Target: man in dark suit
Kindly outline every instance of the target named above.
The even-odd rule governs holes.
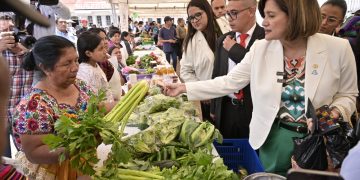
[[[213,74],[213,78],[225,75],[243,59],[245,55],[249,50],[254,41],[258,39],[263,39],[265,35],[263,28],[256,23],[256,0],[229,0],[228,4],[226,17],[229,21],[232,31],[220,36],[217,41]],[[249,124],[251,119],[252,105],[250,91],[250,85],[238,92],[235,92],[226,96],[214,99],[211,102],[211,113],[213,116],[216,126],[220,131],[224,138],[249,138]]]

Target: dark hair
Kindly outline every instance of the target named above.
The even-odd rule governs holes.
[[[345,0],[328,0],[320,7],[323,7],[325,5],[330,5],[340,7],[338,8],[342,9],[342,20],[345,16],[347,11],[347,4]]]
[[[214,0],[211,0],[211,4],[212,4]],[[225,0],[224,0],[225,2],[227,1]]]
[[[126,37],[130,34],[126,31],[123,31],[121,34],[121,40],[125,40],[125,36]]]
[[[108,50],[108,54],[110,54],[111,55],[113,50],[117,48],[120,49],[120,47],[118,46],[111,46]]]
[[[89,58],[86,54],[86,51],[92,51],[97,48],[97,47],[102,41],[102,39],[96,33],[90,32],[83,32],[83,33],[79,35],[77,42],[77,48],[79,56],[79,63],[86,62],[90,61],[89,60]]]
[[[288,17],[288,30],[286,33],[285,39],[291,41],[296,39],[300,37],[306,38],[313,35],[318,32],[321,24],[321,20],[320,9],[317,0],[275,0],[275,2],[278,6]],[[264,19],[265,15],[264,9],[267,0],[260,0],[258,6],[260,14]]]
[[[120,34],[122,33],[118,30],[113,29],[109,31],[108,36],[110,38],[111,38],[116,34],[122,35]]]
[[[212,11],[211,7],[207,0],[191,0],[188,5],[187,8],[187,12],[190,7],[197,7],[205,12],[208,18],[207,28],[202,32],[210,48],[214,53],[215,49],[216,37],[214,22],[215,20]],[[187,46],[190,42],[197,31],[192,25],[190,21],[188,24],[188,32],[185,38],[183,46],[185,53],[187,50]]]
[[[41,77],[45,76],[45,74],[41,68],[39,66],[41,65],[44,69],[45,70],[53,70],[56,64],[64,53],[64,49],[67,48],[74,48],[75,50],[75,46],[72,42],[65,38],[60,36],[52,35],[50,36],[45,36],[37,40],[33,47],[33,48],[24,58],[24,60],[22,64],[22,68],[23,68],[27,71],[32,71],[37,70],[41,72]]]
[[[117,30],[120,31],[120,29],[119,28],[112,25],[112,26],[109,27],[109,31],[113,30]]]
[[[91,28],[87,31],[89,32],[96,33],[94,34],[99,34],[100,32],[104,32],[106,35],[106,31],[104,29],[100,28]]]

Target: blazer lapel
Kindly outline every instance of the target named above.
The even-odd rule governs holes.
[[[306,52],[306,56],[305,75],[305,97],[306,101],[308,98],[312,101],[313,101],[315,93],[317,89],[319,82],[323,75],[324,69],[326,65],[327,61],[327,53],[326,48],[324,44],[321,39],[315,35],[308,38],[307,48]]]
[[[261,32],[262,28],[256,23],[256,26],[253,33],[248,45],[247,47],[248,51],[252,45],[255,41],[255,40],[260,39],[259,37],[261,36],[261,39],[265,37],[263,37],[264,35],[265,34]]]
[[[273,97],[278,100],[278,105],[280,105],[282,88],[282,82],[278,82],[278,80],[280,80],[284,79],[284,75],[282,75],[284,72],[283,48],[280,42],[281,41],[273,41],[272,44],[267,47],[268,49],[265,58],[265,66],[271,70],[267,71],[269,72],[268,77],[270,82],[274,82],[274,89],[273,95],[277,97]]]

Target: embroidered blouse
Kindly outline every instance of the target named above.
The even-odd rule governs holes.
[[[305,80],[305,57],[301,57],[296,59],[290,59],[284,56],[284,65],[285,63],[284,69],[285,73],[282,91],[280,109],[278,113],[278,116],[281,121],[289,122],[293,122],[306,123],[305,110],[305,92],[304,88]]]
[[[22,150],[20,138],[20,135],[24,134],[35,135],[47,134],[54,133],[54,125],[55,121],[59,118],[61,111],[66,111],[70,114],[76,114],[77,111],[81,110],[85,110],[90,96],[91,91],[84,81],[76,80],[75,85],[79,91],[79,96],[77,102],[75,106],[70,106],[72,105],[62,103],[58,104],[57,100],[50,94],[46,91],[41,89],[36,88],[32,88],[29,93],[30,94],[25,95],[17,106],[15,112],[14,117],[12,121],[13,134],[15,139],[15,145],[21,150]]]

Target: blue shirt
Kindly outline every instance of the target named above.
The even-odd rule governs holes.
[[[168,29],[164,27],[162,28],[161,28],[159,33],[159,37],[163,39],[163,40],[176,39],[176,31],[174,27],[171,27]],[[165,42],[163,44],[163,50],[165,53],[169,52],[173,52],[174,50],[174,48],[172,46],[173,43]]]
[[[66,33],[59,31],[56,27],[55,31],[55,35],[61,36],[69,40],[75,44],[76,47],[77,41],[77,36],[72,33],[67,31]]]

